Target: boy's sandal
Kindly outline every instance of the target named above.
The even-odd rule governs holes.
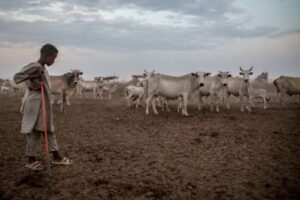
[[[44,168],[40,162],[38,161],[36,161],[32,163],[27,163],[26,162],[25,167],[34,171],[42,171]]]
[[[52,164],[61,165],[70,165],[74,162],[69,159],[65,157],[61,160],[54,160],[53,159]]]

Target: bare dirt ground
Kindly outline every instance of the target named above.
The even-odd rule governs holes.
[[[66,109],[64,114],[59,113],[58,105],[54,108],[56,133],[62,152],[73,160],[74,164],[68,167],[54,166],[52,170],[52,176],[46,184],[33,184],[34,180],[25,182],[23,178],[32,173],[23,167],[25,162],[24,151],[25,143],[24,136],[19,133],[21,120],[21,115],[18,110],[20,103],[20,98],[0,96],[0,195],[12,199],[30,200],[97,199],[209,199],[300,199],[300,105],[290,105],[288,109],[274,107],[265,111],[260,108],[255,108],[252,113],[240,113],[238,106],[229,111],[222,109],[220,113],[211,112],[207,110],[198,111],[194,105],[189,107],[190,117],[183,117],[176,112],[166,113],[156,116],[152,112],[148,117],[144,113],[144,109],[125,108],[125,102],[122,98],[100,101],[89,99],[82,100],[76,99],[71,100],[72,105]],[[43,159],[43,140],[37,152],[39,159]]]

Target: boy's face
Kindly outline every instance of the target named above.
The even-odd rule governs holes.
[[[52,53],[54,54],[47,55],[45,56],[44,61],[47,66],[50,66],[54,63],[57,56],[57,53]]]

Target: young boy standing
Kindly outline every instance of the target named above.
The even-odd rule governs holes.
[[[24,110],[21,129],[21,133],[25,134],[26,140],[26,156],[28,157],[28,161],[24,166],[32,170],[38,171],[44,168],[40,162],[36,160],[35,153],[36,147],[41,135],[44,135],[43,121],[41,105],[41,83],[43,83],[45,91],[45,98],[46,116],[47,122],[49,151],[53,154],[53,159],[52,163],[55,164],[67,165],[72,164],[72,161],[65,157],[63,157],[59,151],[55,134],[54,135],[53,117],[51,101],[51,87],[50,78],[47,70],[45,66],[50,66],[54,63],[58,53],[58,51],[56,47],[50,44],[44,44],[40,51],[40,57],[38,61],[29,64],[23,67],[19,72],[14,75],[14,80],[17,84],[25,81],[27,86],[29,90],[29,95],[25,101]]]

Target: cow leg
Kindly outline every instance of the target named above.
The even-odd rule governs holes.
[[[210,95],[210,103],[209,101],[210,107],[210,111],[213,112],[214,110],[215,99],[215,95]],[[209,98],[208,96],[207,100]]]
[[[170,111],[167,100],[166,99],[165,103],[167,111],[167,112],[171,112]]]
[[[183,95],[183,102],[182,115],[186,116],[190,116],[189,115],[187,111],[188,99],[188,95]]]
[[[243,95],[240,94],[239,96],[240,100],[240,107],[241,105],[240,111],[243,112],[244,112],[244,106],[243,97],[244,99]]]
[[[152,106],[152,108],[155,114],[158,115],[158,112],[156,108],[156,103],[154,98],[151,102]]]
[[[182,99],[180,96],[178,99],[178,103],[177,112],[181,112],[180,111],[182,108]]]
[[[220,100],[219,96],[215,95],[215,100],[216,112],[217,112],[221,111],[219,110],[219,106],[221,99]]]
[[[267,109],[267,104],[266,97],[261,98],[263,99],[264,105],[264,109]]]
[[[148,98],[146,100],[146,115],[150,114],[149,113],[149,106],[152,99],[152,96],[148,96]]]
[[[132,94],[130,94],[126,97],[127,101],[127,107],[130,107],[131,105],[131,100]]]
[[[138,109],[138,105],[139,107],[141,97],[139,96],[137,99],[136,105],[136,109]]]
[[[63,92],[65,91],[61,92],[60,99],[61,103],[60,110],[62,113],[64,110],[65,96],[65,92]]]
[[[230,109],[229,96],[228,92],[224,92],[224,99],[226,106],[227,109],[229,110]]]
[[[71,105],[69,100],[69,96],[66,96],[66,103],[69,107]]]
[[[250,112],[252,112],[250,103],[250,99],[249,96],[246,96],[247,100],[247,104],[246,109]]]
[[[198,99],[199,97],[198,104],[198,109],[199,111],[203,108],[202,107],[204,104],[202,97],[202,96],[199,91]]]

